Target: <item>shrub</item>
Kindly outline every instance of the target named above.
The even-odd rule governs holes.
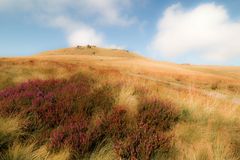
[[[154,99],[150,99],[143,102],[141,108],[137,117],[136,118],[135,123],[131,124],[130,123],[126,114],[127,110],[121,109],[126,107],[114,107],[116,108],[110,116],[106,120],[109,124],[107,133],[110,134],[115,144],[115,149],[117,153],[121,158],[126,159],[151,159],[156,151],[159,150],[162,152],[167,152],[171,147],[171,142],[172,136],[167,133],[174,125],[179,120],[179,115],[177,111],[173,107],[171,103],[164,102]]]
[[[147,99],[146,101],[142,102],[142,107],[140,110],[140,112],[138,120],[141,123],[158,128],[163,131],[166,131],[172,128],[179,118],[179,114],[177,110],[176,110],[171,102],[158,100],[159,99]]]
[[[82,108],[87,97],[90,93],[90,87],[80,83],[69,83],[64,86],[65,87],[58,88],[54,91],[49,93],[43,97],[37,97],[33,103],[33,104],[30,111],[31,113],[36,112],[39,119],[49,127],[54,127],[64,123],[65,120],[70,116],[77,112]]]
[[[117,140],[115,143],[115,148],[119,156],[124,159],[147,159],[145,160],[152,158],[155,152],[160,149],[162,152],[166,152],[170,149],[171,141],[171,137],[166,134],[162,132],[156,132],[156,130],[147,125],[144,125],[140,126],[136,126],[136,128],[129,133],[125,139],[121,140]]]
[[[46,94],[50,91],[54,90],[57,86],[57,84],[62,83],[62,82],[54,80],[43,81],[39,80],[34,80],[36,81],[31,81],[24,83],[23,83],[16,87],[11,87],[4,90],[0,92],[0,102],[1,110],[0,112],[2,116],[7,115],[16,114],[21,112],[26,109],[27,109],[31,106],[33,101],[40,96],[44,96]]]
[[[69,122],[68,122],[63,126],[56,129],[52,131],[50,138],[50,143],[52,148],[59,149],[65,146],[69,146],[76,151],[79,157],[83,157],[85,155],[84,154],[92,152],[102,141],[105,137],[104,130],[101,130],[101,129],[100,125],[93,128],[89,125],[90,121],[90,120],[81,115],[77,115],[69,119]]]
[[[99,122],[96,126],[92,127],[90,119],[88,115],[79,115],[72,118],[63,126],[53,131],[51,135],[51,147],[58,149],[64,147],[65,145],[70,146],[78,153],[81,158],[85,154],[91,152],[99,146],[104,139],[109,138],[114,142],[114,148],[118,156],[124,159],[151,159],[157,151],[168,152],[171,147],[171,142],[172,136],[166,132],[171,129],[178,120],[178,112],[172,107],[170,103],[165,103],[154,99],[152,100],[148,100],[143,103],[139,113],[136,117],[130,119],[124,106],[117,106],[113,107],[112,111],[106,112],[104,117]]]
[[[38,143],[41,143],[49,139],[49,145],[54,151],[59,150],[67,146],[74,150],[78,156],[76,158],[82,158],[89,154],[97,148],[102,145],[105,139],[110,139],[113,143],[114,149],[119,157],[126,159],[149,159],[153,157],[156,151],[160,150],[166,153],[171,147],[171,142],[172,136],[167,132],[172,128],[179,118],[178,112],[170,102],[153,99],[145,99],[143,92],[138,92],[141,96],[140,102],[135,103],[135,98],[129,102],[134,102],[137,111],[135,116],[129,116],[130,107],[134,103],[120,103],[122,106],[116,106],[116,96],[125,90],[118,89],[122,86],[106,85],[93,89],[92,85],[96,82],[87,76],[77,75],[67,80],[45,80],[47,81],[37,80],[31,81],[0,91],[0,115],[5,116],[10,114],[13,115],[21,114],[29,119],[28,124],[24,129],[29,133],[35,133],[40,137]],[[134,93],[130,92],[123,95],[131,95]]]
[[[125,138],[126,138],[130,131],[130,130],[128,126],[127,115],[127,111],[121,108],[121,106],[117,106],[109,116],[104,120],[103,125],[107,130],[107,132],[110,136],[111,137],[116,140],[121,140]]]
[[[68,145],[74,148],[75,149],[79,149],[79,150],[81,153],[85,151],[88,146],[87,145],[89,144],[87,144],[89,140],[88,139],[87,130],[88,132],[88,121],[80,116],[79,116],[72,118],[70,123],[65,125],[64,126],[52,131],[51,136],[50,138],[52,147],[59,149],[65,145]]]
[[[66,119],[74,113],[81,109],[85,103],[91,91],[91,81],[84,77],[79,78],[75,76],[69,80],[49,80],[45,81],[39,80],[30,81],[13,88],[9,88],[4,90],[0,92],[0,103],[1,109],[0,113],[2,116],[7,115],[12,115],[20,113],[29,116],[27,117],[32,117],[31,121],[35,122],[35,126],[44,124],[47,127],[53,128],[61,124],[63,124]]]

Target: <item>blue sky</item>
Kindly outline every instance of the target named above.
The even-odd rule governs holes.
[[[42,51],[79,45],[92,44],[104,47],[115,48],[123,48],[138,52],[145,56],[159,60],[180,63],[231,65],[240,65],[240,33],[240,0],[225,1],[221,0],[210,1],[206,0],[135,0],[34,0],[0,0],[0,56],[18,56],[35,54]]]

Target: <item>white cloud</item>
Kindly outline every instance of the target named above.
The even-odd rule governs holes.
[[[101,46],[105,45],[103,43],[103,39],[101,35],[97,34],[92,28],[86,27],[88,28],[82,28],[78,30],[75,31],[68,36],[68,39],[69,45],[75,47],[73,46],[82,45],[86,45],[90,44],[93,45]]]
[[[120,49],[121,50],[126,49],[126,47],[112,44],[111,45],[107,45],[103,46],[106,48],[115,49]]]
[[[228,60],[235,57],[240,56],[240,49],[239,45],[240,39],[240,21],[234,21],[230,19],[228,14],[226,10],[223,6],[212,3],[209,3],[200,5],[195,8],[189,10],[185,10],[180,4],[176,4],[171,6],[165,10],[163,17],[159,20],[157,28],[157,32],[150,46],[151,49],[158,53],[167,57],[194,56],[199,57],[199,56],[206,60],[218,62]]]
[[[77,23],[74,21],[73,21],[67,17],[63,16],[59,16],[61,17],[57,17],[50,22],[49,23],[50,26],[57,27],[62,29],[65,30],[69,46],[74,47],[78,45],[94,45],[108,48],[123,49],[124,47],[117,45],[113,44],[109,44],[105,42],[105,36],[102,34],[98,32],[93,28],[83,23]],[[48,20],[43,18],[43,21],[47,21]]]
[[[104,36],[96,31],[94,28],[82,22],[77,21],[72,19],[72,18],[65,16],[52,17],[46,16],[48,17],[44,16],[41,19],[42,23],[46,22],[49,26],[62,29],[65,33],[66,35],[66,39],[69,45],[69,46],[74,47],[78,45],[91,45],[104,46]]]
[[[93,19],[95,19],[102,24],[107,25],[127,26],[132,24],[137,20],[133,17],[129,17],[129,15],[125,14],[127,10],[132,4],[132,0],[76,0],[21,0],[0,0],[0,10],[4,10],[6,11],[10,10],[15,11],[29,11],[35,14],[44,14],[49,16],[63,14],[71,14],[77,17],[82,17],[88,15],[88,16],[92,15]]]
[[[96,0],[81,0],[83,1],[79,1],[78,5],[81,9],[82,7],[82,12],[84,12],[89,15],[89,14],[92,15],[96,16],[97,21],[101,24],[115,25],[126,26],[133,24],[136,21],[135,18],[129,16],[125,14],[123,14],[126,9],[130,7],[132,3],[132,0],[100,0],[102,1]]]
[[[111,46],[117,46],[110,44],[105,44],[104,40],[104,36],[91,26],[87,23],[102,25],[129,26],[135,22],[135,18],[128,16],[125,12],[132,4],[132,0],[68,0],[0,0],[0,12],[26,12],[34,19],[40,22],[41,25],[45,25],[62,29],[66,33],[66,38],[70,46],[83,45],[92,44],[90,45]],[[90,18],[86,22],[86,17]]]

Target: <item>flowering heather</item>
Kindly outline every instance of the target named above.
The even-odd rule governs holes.
[[[24,83],[20,84],[19,86],[15,87],[8,88],[0,92],[0,97],[1,115],[9,115],[19,113],[31,107],[33,103],[34,102],[41,97],[45,97],[48,93],[49,92],[53,91],[57,88],[59,84],[63,84],[65,82],[61,80],[47,80],[49,81],[33,80],[35,81],[31,81]]]
[[[73,77],[68,80],[36,80],[27,82],[14,87],[8,88],[0,91],[0,115],[3,116],[20,114],[26,117],[30,120],[26,128],[26,132],[33,133],[37,132],[41,140],[45,140],[53,150],[59,150],[67,146],[71,148],[79,157],[83,157],[92,152],[107,139],[114,143],[114,149],[118,156],[124,159],[151,159],[158,150],[166,152],[170,149],[172,136],[168,132],[178,120],[178,113],[170,103],[160,101],[156,99],[146,99],[142,96],[143,100],[138,105],[138,114],[135,116],[128,116],[126,106],[120,106],[116,105],[116,98],[120,92],[120,87],[109,85],[105,85],[95,88],[95,81],[83,75]]]
[[[119,156],[125,159],[150,159],[158,149],[162,152],[166,152],[171,148],[171,143],[172,135],[167,134],[166,130],[167,131],[171,129],[178,120],[178,112],[168,103],[162,102],[154,99],[152,100],[148,100],[143,103],[140,107],[142,107],[138,115],[135,120],[135,123],[130,124],[126,114],[126,110],[115,110],[112,115],[108,117],[107,121],[110,125],[109,126],[109,130],[108,132],[112,134],[112,137],[115,143],[115,149]]]
[[[144,101],[140,107],[140,113],[138,117],[138,122],[142,124],[146,124],[146,125],[155,127],[159,129],[159,130],[166,131],[172,128],[179,118],[178,112],[174,107],[172,103],[167,101],[162,101],[152,98],[154,99],[148,99]]]
[[[88,131],[88,121],[82,117],[80,116],[70,119],[73,121],[57,129],[52,131],[50,141],[51,139],[51,144],[53,148],[59,149],[63,146],[65,145],[69,145],[83,154],[85,150],[86,152],[86,148],[88,148],[89,142],[90,141],[87,133]]]
[[[19,114],[19,113],[33,117],[39,124],[42,123],[48,127],[53,127],[57,126],[61,124],[70,116],[82,108],[86,102],[86,100],[89,96],[91,91],[90,80],[86,80],[86,78],[82,78],[78,79],[75,77],[69,80],[49,80],[45,81],[39,80],[30,81],[22,84],[16,87],[8,88],[0,92],[0,103],[1,109],[0,113],[2,116],[9,115]]]
[[[92,152],[104,139],[106,134],[104,130],[102,130],[101,126],[97,126],[93,127],[90,125],[90,119],[87,118],[81,115],[76,115],[72,117],[71,117],[66,124],[52,131],[50,137],[50,143],[52,148],[59,149],[65,146],[70,146],[79,156],[83,156],[84,154]]]

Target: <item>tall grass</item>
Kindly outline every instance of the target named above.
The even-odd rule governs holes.
[[[171,92],[171,96],[175,98],[174,99],[170,97],[175,103],[179,104],[181,111],[180,117],[180,121],[174,129],[175,133],[175,137],[174,139],[176,146],[177,159],[211,159],[209,160],[218,159],[239,159],[239,156],[236,151],[236,145],[240,140],[237,135],[239,133],[235,130],[239,125],[239,119],[238,115],[239,113],[235,105],[230,102],[223,99],[216,99],[213,97],[202,96],[197,90],[188,92],[182,91],[179,93],[177,91]]]
[[[70,159],[95,159],[100,157],[104,159],[188,159],[239,159],[239,123],[237,106],[223,100],[217,100],[213,97],[208,97],[195,90],[193,86],[189,89],[174,89],[167,87],[160,87],[158,83],[152,83],[145,81],[128,81],[124,80],[120,82],[114,78],[111,82],[111,76],[108,81],[101,77],[97,80],[87,75],[80,74],[69,79],[41,80],[33,80],[16,86],[6,88],[0,92],[0,113],[3,118],[8,118],[8,115],[21,115],[28,120],[23,129],[27,133],[35,138],[37,143],[31,153],[37,150],[39,154],[42,145],[47,143],[47,150],[48,154],[60,151],[65,148],[69,148]],[[12,138],[5,146],[5,150],[20,148],[12,145],[16,138]],[[29,145],[21,144],[22,148]],[[99,83],[99,79],[105,83]]]
[[[9,148],[7,152],[1,157],[0,158],[2,160],[60,160],[58,159],[65,160],[69,160],[70,158],[70,153],[67,149],[59,151],[58,153],[51,153],[48,151],[47,150],[46,146],[42,146],[39,148],[34,144],[27,144],[23,145],[19,144],[15,144],[10,148]]]
[[[21,135],[22,135],[22,129],[23,121],[19,118],[18,117],[10,118],[9,117],[7,118],[0,117],[0,153],[6,149],[10,145]]]
[[[115,151],[114,148],[113,144],[110,142],[105,143],[104,145],[100,145],[100,147],[95,149],[90,155],[91,156],[89,156],[83,159],[89,160],[87,159],[92,160],[113,160],[118,159],[118,156]]]
[[[124,108],[129,112],[127,112],[130,116],[134,116],[138,114],[138,108],[139,102],[138,98],[139,98],[135,92],[135,89],[132,87],[127,86],[123,86],[120,91],[119,96],[116,103],[120,106],[124,106],[128,108]]]
[[[95,156],[91,153],[102,154],[107,145],[105,140],[112,141],[113,146],[109,153],[114,152],[116,156],[125,159],[150,159],[159,151],[164,153],[169,151],[172,146],[171,142],[173,135],[169,133],[177,122],[179,116],[178,112],[172,104],[168,102],[160,101],[157,98],[149,99],[143,94],[140,102],[134,93],[134,89],[127,90],[120,85],[95,85],[97,83],[89,77],[82,75],[72,77],[68,80],[37,80],[31,81],[12,87],[4,89],[0,93],[0,104],[1,108],[0,112],[1,116],[6,117],[6,115],[21,115],[28,120],[24,127],[24,131],[35,136],[37,145],[13,145],[6,156],[14,159],[14,156],[19,157],[34,159],[39,155],[39,145],[47,143],[52,151],[60,151],[64,148],[67,147],[73,150],[72,158],[75,159]],[[22,151],[26,149],[26,154]],[[134,114],[133,117],[128,115]]]

